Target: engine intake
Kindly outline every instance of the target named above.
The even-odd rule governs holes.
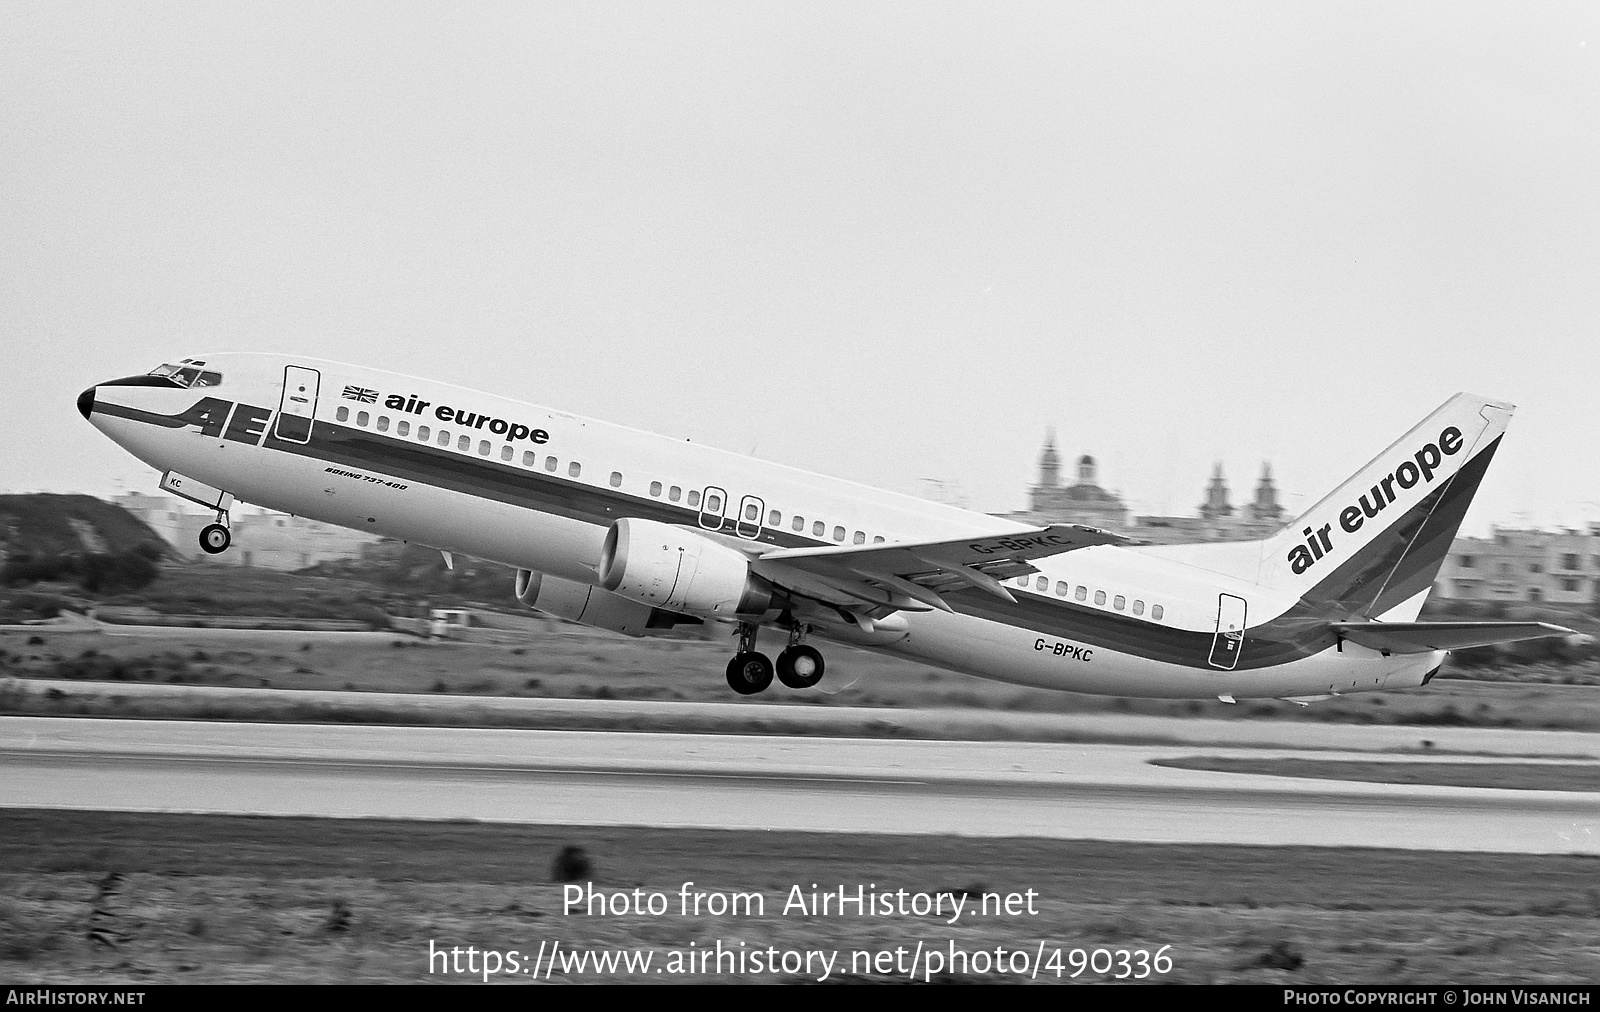
[[[599,572],[603,588],[627,599],[676,612],[719,617],[760,614],[772,608],[775,589],[769,581],[750,572],[749,560],[742,552],[680,528],[650,520],[627,518],[614,522],[604,541]]]

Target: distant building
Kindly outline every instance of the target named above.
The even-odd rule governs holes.
[[[269,511],[247,512],[237,508],[232,513],[233,544],[226,552],[212,556],[201,551],[198,542],[199,530],[216,519],[214,513],[178,498],[129,492],[114,499],[114,503],[145,522],[163,538],[178,556],[187,560],[279,570],[297,570],[328,561],[361,557],[363,547],[377,541],[376,536],[303,518]]]
[[[1568,529],[1555,532],[1493,527],[1488,538],[1456,538],[1435,581],[1435,595],[1447,600],[1569,604],[1586,604],[1600,599],[1600,523],[1591,523],[1586,531]]]
[[[1270,463],[1264,462],[1253,501],[1244,507],[1246,520],[1252,523],[1270,525],[1276,529],[1291,519],[1278,500]],[[1220,463],[1218,469],[1220,474]]]
[[[1265,462],[1252,499],[1238,508],[1233,506],[1221,463],[1217,463],[1194,516],[1130,516],[1122,497],[1099,486],[1094,458],[1085,454],[1077,460],[1077,482],[1063,487],[1054,431],[1049,431],[1040,457],[1038,482],[1030,487],[1030,509],[1003,516],[1029,524],[1072,523],[1108,529],[1147,542],[1163,544],[1262,539],[1277,533],[1292,517],[1281,507],[1270,464]],[[1600,601],[1600,521],[1583,530],[1546,531],[1493,527],[1489,538],[1456,538],[1435,581],[1433,597],[1445,600],[1584,605]]]
[[[1199,516],[1211,522],[1232,517],[1234,511],[1228,497],[1228,491],[1223,474],[1222,466],[1219,461],[1214,468],[1212,479],[1207,488],[1205,501],[1199,506]]]
[[[1030,488],[1030,509],[1006,515],[1008,519],[1034,524],[1069,523],[1108,529],[1154,543],[1244,540],[1265,537],[1277,531],[1289,519],[1279,502],[1269,463],[1265,464],[1252,501],[1238,510],[1231,504],[1222,466],[1218,463],[1195,516],[1132,516],[1121,496],[1098,485],[1096,461],[1089,454],[1078,457],[1075,483],[1066,487],[1060,484],[1060,459],[1051,429],[1039,458],[1039,481]]]
[[[1030,488],[1030,510],[1015,516],[1040,518],[1037,522],[1060,522],[1060,518],[1073,517],[1069,522],[1104,528],[1119,529],[1127,526],[1128,510],[1122,498],[1097,484],[1097,465],[1093,457],[1086,455],[1078,458],[1075,483],[1062,487],[1060,480],[1060,464],[1052,431],[1047,434],[1039,465],[1039,482]]]

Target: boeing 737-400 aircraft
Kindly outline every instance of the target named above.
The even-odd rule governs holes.
[[[463,388],[358,366],[266,354],[218,354],[99,384],[77,399],[83,417],[135,456],[164,472],[161,488],[217,511],[200,542],[212,554],[229,547],[228,510],[236,500],[517,567],[515,597],[550,615],[639,637],[693,621],[728,624],[739,643],[725,675],[735,692],[760,693],[776,677],[792,689],[814,686],[824,675],[824,659],[811,637],[858,645],[989,678],[1062,690],[1141,697],[1317,699],[1343,693],[1424,686],[1451,649],[1568,633],[1536,622],[1419,622],[1415,619],[1511,416],[1511,405],[1458,393],[1276,536],[1253,542],[1142,546],[1112,532],[1068,524],[1034,527]],[[756,647],[763,629],[784,644],[774,663]]]

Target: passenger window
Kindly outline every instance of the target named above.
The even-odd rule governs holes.
[[[1087,590],[1085,586],[1079,585],[1075,588],[1074,595],[1075,600],[1080,601],[1085,601],[1087,598]]]
[[[883,543],[887,540],[881,536],[874,536],[872,540],[874,544]]]
[[[349,417],[349,409],[344,406],[339,406],[336,411],[336,421],[341,422],[347,421]]]
[[[402,437],[408,436],[410,431],[410,423],[403,420],[397,423],[396,430],[397,434]]]
[[[478,446],[478,453],[483,456],[488,456],[491,451],[491,445],[489,441],[485,440],[480,440]]]
[[[686,500],[686,506],[693,508],[698,508],[700,500],[700,493],[696,490],[691,490],[687,493]]]
[[[792,520],[791,526],[793,531],[798,532],[803,532],[805,525],[805,521],[802,515],[795,515]]]
[[[1098,606],[1105,606],[1107,594],[1102,590],[1096,590],[1094,597],[1094,603]]]
[[[384,432],[388,430],[390,421],[387,416],[379,416],[376,427],[378,432]]]
[[[558,459],[552,456],[550,456],[545,459],[544,465],[546,472],[556,472],[558,465]]]
[[[866,537],[863,531],[855,531],[853,538],[853,544],[858,545],[865,544]]]
[[[825,524],[821,521],[817,521],[813,523],[812,534],[816,537],[822,537],[825,533]]]
[[[1137,599],[1133,603],[1132,612],[1136,617],[1144,614],[1145,604],[1141,599]]]
[[[579,477],[581,474],[581,464],[575,461],[569,462],[568,472],[570,477],[575,478]]]
[[[357,415],[357,426],[366,427],[369,422],[369,413],[365,411],[360,411]]]
[[[470,450],[471,446],[471,437],[467,435],[462,435],[458,437],[457,445],[457,449],[462,452],[466,452]]]
[[[610,476],[609,482],[612,487],[620,488],[622,484],[623,478],[622,473],[613,471]]]
[[[524,451],[522,458],[522,465],[525,467],[532,467],[536,465],[537,455],[532,451]]]
[[[450,435],[448,430],[440,430],[437,439],[437,444],[443,447],[447,447],[450,442]]]
[[[1126,605],[1126,600],[1124,595],[1117,595],[1113,601],[1113,607],[1117,610],[1124,610]]]
[[[833,540],[841,543],[845,540],[846,534],[845,529],[841,526],[835,526],[833,532]]]
[[[417,434],[419,441],[425,442],[429,440],[431,431],[429,426],[423,425],[418,427]]]
[[[1049,588],[1049,581],[1047,577],[1039,576],[1036,582],[1036,589],[1042,592],[1047,592]]]
[[[768,526],[774,528],[781,526],[782,516],[780,511],[774,510],[769,511]]]
[[[1151,613],[1152,620],[1160,621],[1163,616],[1163,607],[1158,604],[1152,606]]]
[[[759,518],[759,507],[753,503],[749,503],[745,505],[744,515],[746,520],[751,521],[757,521]]]
[[[651,496],[658,497],[661,495],[663,487],[661,482],[657,481],[653,481],[650,485],[649,490]]]
[[[681,488],[678,486],[673,486],[669,489],[668,497],[672,502],[676,502],[680,500],[682,492]]]
[[[502,446],[501,453],[501,459],[508,462],[511,461],[514,455],[514,451],[512,446],[508,444]]]
[[[1069,587],[1067,583],[1059,581],[1056,584],[1055,591],[1057,596],[1067,597]]]

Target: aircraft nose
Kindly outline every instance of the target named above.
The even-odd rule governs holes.
[[[95,403],[95,388],[91,387],[82,392],[77,399],[77,405],[78,409],[85,419],[89,419]]]

